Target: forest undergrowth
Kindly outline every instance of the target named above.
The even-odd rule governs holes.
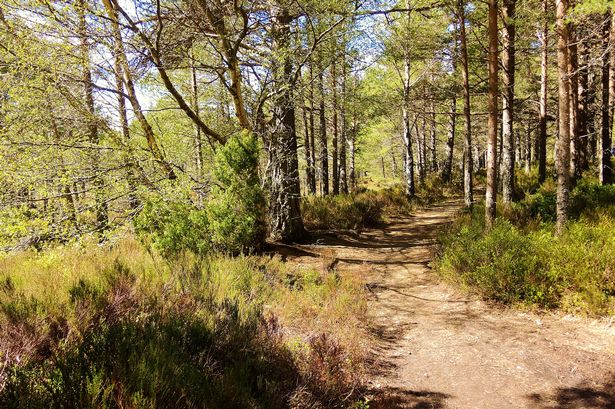
[[[449,230],[440,236],[440,253],[436,263],[436,270],[446,278],[488,299],[511,305],[521,305],[546,309],[557,309],[570,313],[607,316],[615,313],[615,203],[615,187],[611,185],[602,186],[590,177],[580,180],[571,192],[570,219],[564,232],[559,236],[555,234],[556,208],[556,186],[551,180],[540,186],[535,174],[528,176],[520,172],[518,194],[523,198],[509,206],[500,206],[495,224],[491,229],[485,229],[484,207],[482,203],[460,216]]]
[[[367,336],[365,331],[366,291],[358,277],[343,276],[334,271],[298,267],[282,262],[278,256],[236,253],[254,238],[254,229],[239,229],[240,238],[221,235],[218,241],[210,240],[213,222],[226,219],[208,216],[208,212],[171,200],[148,202],[134,221],[134,232],[130,225],[102,244],[94,236],[63,244],[48,244],[45,248],[6,253],[0,259],[0,345],[3,361],[0,367],[0,406],[5,407],[221,407],[311,407],[353,407],[364,383]],[[412,207],[398,188],[322,199],[326,213],[310,212],[310,202],[306,201],[306,214],[312,214],[313,225],[340,228],[347,226],[369,227],[381,222],[392,212],[409,211]],[[224,231],[224,226],[215,226],[216,231]]]
[[[458,184],[443,182],[439,176],[434,174],[426,178],[420,184],[414,197],[408,198],[403,187],[399,183],[384,185],[368,181],[363,182],[355,192],[347,194],[320,196],[306,196],[302,202],[302,213],[305,225],[311,230],[352,230],[359,231],[365,228],[375,228],[383,226],[390,217],[407,215],[418,207],[430,205],[453,195],[460,194],[461,188]]]
[[[364,287],[355,279],[315,270],[290,268],[276,257],[254,256],[199,258],[188,252],[169,262],[132,239],[124,239],[109,248],[94,245],[58,247],[41,253],[25,252],[0,259],[1,286],[0,293],[0,345],[3,361],[0,367],[0,406],[37,408],[62,407],[204,407],[210,408],[283,407],[350,407],[362,380],[364,339],[361,334],[366,306]]]

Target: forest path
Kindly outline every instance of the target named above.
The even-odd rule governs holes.
[[[537,314],[498,307],[461,293],[439,279],[430,267],[434,254],[437,234],[447,227],[461,207],[460,200],[453,200],[416,212],[412,216],[393,219],[382,229],[369,229],[358,235],[338,235],[334,238],[324,238],[316,245],[299,246],[307,252],[292,257],[302,263],[314,263],[314,254],[335,264],[340,274],[359,274],[364,278],[371,293],[368,306],[369,328],[376,342],[372,343],[369,387],[374,400],[369,405],[373,408],[615,408],[615,323],[611,320],[593,320],[553,314]]]

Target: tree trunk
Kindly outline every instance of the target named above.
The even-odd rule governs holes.
[[[410,199],[413,198],[416,193],[416,188],[414,184],[414,158],[412,150],[412,128],[410,124],[410,62],[406,60],[404,71],[404,90],[402,110],[404,149],[404,184],[406,192],[406,196]]]
[[[334,59],[331,66],[331,76],[332,98],[332,126],[333,130],[332,141],[332,182],[333,194],[335,195],[339,194],[339,177],[338,138],[339,134],[338,123],[338,93],[337,86],[338,82],[337,73],[337,65]]]
[[[473,204],[473,187],[472,174],[473,170],[472,149],[471,115],[470,98],[469,75],[467,44],[465,21],[465,5],[464,0],[458,0],[457,7],[460,41],[460,53],[462,68],[463,98],[464,104],[463,110],[464,114],[464,141],[463,164],[463,172],[464,200],[466,208],[471,208]]]
[[[438,168],[436,146],[437,141],[436,128],[436,124],[435,103],[432,98],[431,104],[430,125],[430,156],[431,154],[430,163],[430,172],[436,172]]]
[[[421,119],[421,125],[420,129],[417,134],[418,141],[419,157],[419,175],[420,183],[423,184],[425,179],[427,166],[426,161],[427,157],[426,152],[426,119],[424,114]],[[417,124],[417,130],[419,129]]]
[[[165,173],[166,178],[173,180],[177,178],[173,169],[164,156],[158,145],[153,129],[145,116],[138,100],[127,57],[125,51],[120,28],[117,5],[115,1],[112,4],[111,0],[102,0],[112,25],[114,44],[114,49],[121,66],[124,77],[123,81],[127,93],[128,99],[132,107],[133,112],[143,131],[150,152],[155,160]]]
[[[588,159],[588,141],[589,137],[588,132],[588,84],[589,76],[588,61],[589,57],[588,54],[589,48],[582,43],[579,43],[579,60],[578,91],[578,105],[577,120],[579,144],[578,153],[578,164],[580,171],[587,170],[589,166]]]
[[[290,25],[293,19],[285,8],[275,11],[272,33],[272,46],[274,53],[272,62],[274,75],[273,85],[277,91],[273,101],[271,128],[270,132],[272,165],[270,169],[271,192],[270,201],[270,234],[272,239],[287,242],[297,241],[304,237],[305,231],[301,215],[300,204],[300,181],[298,163],[295,109],[293,91],[294,85],[292,56],[288,53],[291,36]]]
[[[310,137],[309,164],[311,167],[309,174],[309,178],[308,182],[309,188],[311,194],[316,194],[316,168],[315,145],[315,119],[314,86],[313,63],[314,62],[310,61],[309,68],[310,77],[309,92],[310,107],[309,114],[309,133]]]
[[[352,121],[353,125],[349,135],[348,145],[349,153],[349,167],[350,187],[351,191],[355,191],[357,184],[357,179],[355,163],[355,154],[356,156],[355,147],[355,141],[357,130],[357,126],[354,115]]]
[[[410,57],[406,51],[404,59],[403,86],[403,95],[402,112],[403,130],[404,156],[404,183],[406,196],[410,199],[414,197],[416,192],[414,177],[414,164],[413,155],[412,136],[410,120]]]
[[[398,170],[398,166],[396,158],[396,152],[393,150],[389,150],[390,154],[392,163],[392,175],[395,179],[396,178],[399,176]]]
[[[521,143],[521,134],[519,131],[515,132],[513,130],[514,134],[514,148],[515,146],[514,153],[515,163],[519,166],[524,166],[525,160],[524,162],[525,157],[521,153],[522,144]],[[518,122],[521,123],[521,121]]]
[[[115,86],[117,93],[118,112],[119,124],[121,129],[122,139],[124,143],[128,144],[130,140],[130,132],[123,79],[124,75],[121,62],[121,58],[118,54],[122,50],[117,46],[121,44],[121,37],[118,37],[120,31],[114,29],[112,34],[114,44],[112,48],[114,71]],[[135,164],[134,159],[130,153],[130,148],[123,154],[127,165],[127,182],[129,190],[128,195],[128,201],[129,207],[133,212],[138,208],[139,204],[136,194]],[[116,12],[112,10],[114,17],[113,21],[117,21],[118,16]]]
[[[346,154],[347,136],[346,104],[347,95],[346,92],[346,78],[347,74],[346,59],[346,49],[343,50],[342,67],[341,90],[340,120],[341,124],[339,159],[340,187],[341,193],[348,194],[347,168]]]
[[[503,202],[508,204],[513,201],[514,185],[515,155],[514,130],[513,131],[514,115],[515,47],[515,12],[516,0],[504,0],[503,17],[503,51],[502,55],[503,75],[503,87],[502,136],[502,180]]]
[[[498,110],[497,106],[498,90],[498,51],[497,0],[488,0],[488,32],[489,44],[488,63],[489,73],[488,102],[488,124],[487,157],[487,179],[485,209],[486,226],[489,228],[493,225],[496,215],[497,171],[497,149],[498,127]]]
[[[306,165],[306,184],[309,193],[315,193],[315,188],[312,184],[314,177],[314,163],[312,160],[312,156],[313,146],[312,148],[313,135],[310,133],[313,132],[313,121],[312,110],[308,108],[305,93],[309,84],[302,83],[302,99],[301,110],[303,123],[304,137],[304,153]]]
[[[559,100],[558,119],[558,134],[556,160],[557,176],[557,204],[556,208],[557,218],[557,233],[562,233],[568,218],[570,171],[570,127],[569,123],[570,107],[570,96],[568,72],[568,29],[565,19],[567,16],[568,4],[567,0],[556,0],[556,24],[558,35],[557,52],[558,74],[558,96]]]
[[[604,174],[603,179],[604,183],[613,184],[613,170],[611,165],[611,161],[613,152],[612,141],[612,134],[613,126],[615,123],[614,119],[615,111],[615,52],[612,51],[612,48],[615,44],[615,14],[611,9],[610,16],[611,20],[610,31],[610,45],[611,49],[610,53],[609,80],[609,109],[610,129],[611,131],[609,135],[608,141],[606,141],[606,148],[607,152],[605,152],[606,156],[603,156],[603,163],[606,163],[608,174]],[[605,148],[603,144],[603,151]]]
[[[548,22],[547,18],[548,8],[548,0],[543,0],[543,15],[544,20],[542,30],[539,34],[539,39],[542,45],[541,66],[541,80],[540,95],[539,118],[538,151],[538,166],[539,182],[542,183],[546,180],[546,158],[547,154],[546,150],[547,132],[547,103],[548,59]]]
[[[454,149],[455,132],[456,122],[456,97],[453,95],[450,102],[449,127],[448,135],[445,148],[445,160],[443,169],[442,174],[442,178],[444,182],[449,183],[451,180],[452,172],[452,168]]]
[[[578,120],[579,102],[578,85],[579,81],[578,74],[578,62],[577,53],[576,34],[573,26],[569,24],[569,48],[568,69],[570,84],[569,83],[570,95],[570,157],[570,171],[571,181],[573,185],[580,176],[579,157],[579,131]]]
[[[610,73],[610,49],[609,44],[611,24],[611,13],[607,12],[604,17],[605,20],[603,24],[602,37],[603,46],[601,79],[602,87],[601,116],[601,130],[599,164],[599,177],[601,185],[606,185],[611,183],[612,172],[611,167],[611,120],[610,116],[611,110],[609,105],[610,99],[609,87]]]
[[[86,18],[86,11],[87,7],[86,0],[79,0],[76,7],[79,19],[79,26],[80,48],[82,64],[82,77],[84,97],[88,114],[87,121],[88,140],[93,145],[99,145],[99,138],[93,91],[93,81],[91,71],[91,67],[89,37]],[[108,224],[108,206],[106,200],[104,189],[104,181],[99,169],[100,159],[99,149],[92,149],[91,162],[93,179],[96,221],[96,230],[101,231],[107,228]]]
[[[241,67],[238,55],[241,39],[236,42],[230,39],[228,34],[231,30],[227,26],[224,18],[219,16],[216,12],[212,10],[211,3],[214,2],[200,1],[197,3],[201,8],[205,15],[209,24],[217,36],[219,47],[230,78],[230,83],[226,82],[225,73],[219,74],[220,78],[224,83],[225,87],[232,96],[236,116],[242,128],[249,131],[253,131],[245,106],[242,93],[242,82]],[[242,38],[247,34],[248,26],[248,15],[244,12],[239,12],[243,25],[239,37]],[[206,135],[214,137],[216,139],[214,135],[209,134],[207,129],[199,118],[198,114],[193,118],[191,114],[184,109],[188,115],[202,128]],[[182,105],[180,100],[170,88],[169,90],[175,97],[180,106]],[[164,82],[168,89],[168,83]],[[237,4],[233,7],[237,8]]]
[[[328,152],[327,129],[326,118],[325,103],[324,80],[324,68],[320,66],[319,69],[319,88],[320,94],[319,115],[320,125],[319,129],[320,135],[320,141],[321,183],[322,195],[329,195],[329,183],[328,160]]]
[[[303,123],[304,137],[304,153],[306,165],[306,184],[310,190],[311,170],[312,166],[310,162],[311,159],[310,154],[311,150],[310,137],[310,132],[308,122],[308,115],[307,111],[305,98],[303,98],[302,103],[301,110]]]
[[[201,178],[203,173],[203,151],[202,144],[201,129],[195,123],[194,128],[194,151],[196,172],[199,178]],[[197,74],[194,62],[194,57],[191,51],[191,59],[190,63],[191,73],[191,79],[192,101],[193,109],[198,116],[200,113]]]
[[[349,165],[350,187],[351,192],[356,190],[357,182],[355,162],[356,161],[355,156],[356,157],[354,136],[351,135],[349,142]]]
[[[125,11],[121,6],[119,0],[102,0],[107,3],[112,2],[113,6],[124,19],[130,28],[142,41],[147,51],[147,57],[156,69],[164,86],[176,102],[178,106],[196,125],[200,127],[203,133],[223,144],[227,141],[225,138],[205,124],[201,118],[196,114],[179,91],[173,82],[168,72],[162,59],[158,35],[156,41],[152,41],[149,37],[143,30],[141,25],[134,21],[130,14]],[[243,128],[252,131],[251,124],[243,121],[239,114],[244,110],[239,104],[236,108],[236,113]],[[228,70],[232,78],[240,78],[237,70],[229,66]],[[163,23],[161,14],[157,13],[158,24],[162,27]],[[225,56],[225,62],[231,62],[233,57]],[[149,141],[148,130],[144,130]],[[220,79],[226,81],[221,74]],[[198,4],[204,4],[207,2],[201,2]],[[138,113],[134,113],[139,119]],[[222,20],[217,18],[216,22]],[[235,92],[231,89],[231,93]],[[141,126],[148,126],[144,124]]]
[[[526,134],[525,139],[525,174],[529,174],[531,170],[532,152],[532,128],[531,123],[529,118],[528,118]]]
[[[67,213],[66,219],[71,221],[75,228],[78,228],[77,211],[77,204],[69,183],[61,182],[59,188],[59,193],[66,203]],[[48,103],[52,134],[54,143],[60,144],[62,139],[52,107],[51,103]],[[61,150],[58,151],[59,172],[61,181],[69,178],[69,175],[66,169],[65,164],[64,157]]]
[[[596,118],[600,116],[596,112],[597,109],[596,98],[598,94],[598,86],[601,81],[593,70],[590,70],[588,77],[588,87],[586,108],[588,121],[587,122],[588,141],[587,156],[588,165],[598,163],[598,146],[599,133],[596,129]]]

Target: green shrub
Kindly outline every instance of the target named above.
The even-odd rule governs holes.
[[[227,252],[236,253],[258,247],[265,238],[265,201],[261,190],[258,173],[259,146],[256,137],[249,135],[231,138],[216,154],[214,173],[217,182],[212,189],[205,207],[209,222],[209,230],[213,247],[218,250]]]
[[[536,166],[531,168],[530,172],[528,173],[521,169],[517,167],[515,174],[515,190],[514,194],[515,198],[522,198],[525,196],[536,193],[540,189],[541,185],[539,181],[538,168]]]
[[[195,208],[189,203],[165,200],[164,198],[159,197],[150,200],[145,203],[142,210],[134,220],[135,231],[146,246],[150,246],[161,253],[166,258],[176,258],[186,250],[200,256],[204,256],[208,254],[210,248],[209,231],[209,224],[206,212]]]
[[[556,217],[556,189],[555,185],[551,180],[544,184],[534,193],[526,195],[523,200],[513,203],[509,208],[505,207],[501,207],[501,215],[509,220],[519,227],[526,226],[530,226],[544,222],[550,223],[555,221]]]
[[[81,234],[80,229],[85,230],[89,228],[86,221],[80,227],[70,218],[66,217],[59,220],[49,220],[49,214],[55,214],[55,210],[46,213],[38,211],[35,208],[25,204],[21,205],[9,206],[2,205],[0,208],[0,227],[0,251],[21,250],[29,248],[33,248],[37,250],[41,250],[51,242],[66,242]]]
[[[439,174],[430,174],[424,179],[423,183],[418,184],[417,189],[417,198],[424,206],[442,201],[446,196],[457,195],[463,192],[463,187],[459,184],[443,182]]]
[[[257,248],[264,241],[264,201],[258,178],[258,144],[255,137],[243,135],[234,137],[217,150],[214,167],[214,185],[206,199],[206,205],[201,209],[187,199],[179,198],[168,199],[163,197],[153,198],[146,202],[142,210],[134,220],[135,231],[144,243],[154,248],[167,258],[175,258],[187,251],[202,257],[213,250],[235,254]]]
[[[356,195],[348,195],[326,196],[322,197],[316,196],[312,196],[308,197],[303,200],[302,212],[305,226],[309,229],[313,230],[322,229],[360,229],[365,227],[376,226],[382,222],[382,206],[369,194],[363,193]]]
[[[49,331],[43,344],[48,351],[30,355],[24,364],[14,366],[0,397],[10,408],[25,405],[29,408],[134,406],[139,407],[283,407],[276,397],[292,390],[292,379],[297,377],[290,356],[275,339],[267,336],[267,329],[261,323],[258,309],[242,319],[236,300],[225,299],[220,302],[202,297],[198,293],[164,294],[155,298],[139,292],[134,285],[136,278],[121,267],[116,267],[111,280],[102,292],[86,290],[87,284],[79,283],[72,291],[72,305],[79,320],[73,330],[79,333],[77,339],[56,339]]]
[[[615,220],[604,216],[594,223],[580,221],[571,223],[566,233],[559,237],[553,236],[553,225],[547,224],[532,231],[524,231],[502,218],[498,218],[493,228],[484,234],[481,208],[477,208],[473,214],[464,216],[440,240],[442,247],[437,262],[437,270],[446,277],[477,292],[486,298],[509,304],[522,303],[547,308],[561,308],[567,311],[595,314],[607,314],[615,312],[615,237],[612,233],[615,226]]]
[[[488,234],[483,235],[481,225],[476,223],[462,226],[453,237],[448,239],[448,244],[438,264],[440,271],[468,286],[476,289],[487,298],[509,303],[524,301],[534,302],[544,306],[552,306],[556,301],[547,289],[554,284],[545,276],[540,276],[540,272],[544,270],[541,260],[529,238],[505,220],[499,218]]]
[[[581,179],[571,194],[571,213],[577,217],[595,217],[605,211],[610,212],[611,216],[615,218],[615,185],[600,185],[596,180],[589,180]]]
[[[557,198],[555,181],[548,180],[534,193],[528,194],[521,200],[512,204],[509,208],[501,208],[501,215],[509,220],[518,227],[528,227],[532,228],[542,222],[550,223],[556,221],[556,202]],[[615,186],[611,185],[602,186],[594,180],[582,178],[571,192],[570,197],[569,219],[576,220],[587,218],[597,218],[601,213],[610,212],[615,218]]]

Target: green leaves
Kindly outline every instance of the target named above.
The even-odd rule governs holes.
[[[217,250],[235,253],[250,250],[260,245],[264,239],[265,202],[258,175],[259,144],[255,136],[246,132],[230,139],[225,146],[221,147],[216,154],[214,172],[217,182],[212,189],[205,208],[210,222],[209,228],[212,244]]]
[[[144,243],[159,251],[166,258],[174,259],[187,252],[203,257],[214,251],[236,254],[256,248],[261,244],[264,238],[264,228],[265,206],[258,175],[259,143],[253,135],[245,133],[231,137],[227,144],[218,149],[214,163],[215,183],[208,195],[204,207],[200,208],[189,201],[181,198],[170,199],[162,197],[150,199],[134,221],[135,231]]]
[[[608,11],[613,9],[615,5],[615,1],[611,0],[582,0],[575,5],[572,11],[572,15],[575,16],[575,15],[580,16],[594,14],[602,14]]]

